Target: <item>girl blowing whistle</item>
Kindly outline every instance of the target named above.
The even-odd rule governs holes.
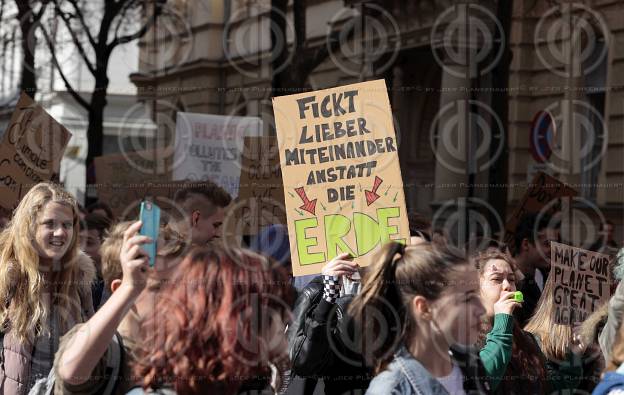
[[[496,251],[492,251],[478,254],[474,260],[478,271],[481,298],[486,310],[486,314],[482,323],[478,344],[481,349],[480,354],[493,391],[500,394],[542,394],[547,393],[545,386],[545,375],[544,358],[535,341],[529,333],[523,331],[513,317],[512,312],[521,305],[513,297],[516,290],[516,275],[517,271],[513,260],[509,255]]]

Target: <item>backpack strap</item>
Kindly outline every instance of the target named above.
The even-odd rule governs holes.
[[[102,395],[111,395],[115,393],[119,382],[121,368],[125,355],[125,351],[122,338],[117,331],[113,336],[110,351],[107,358],[106,369],[107,375],[109,378]]]

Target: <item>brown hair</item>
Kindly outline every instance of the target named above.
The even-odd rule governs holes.
[[[264,257],[241,249],[231,249],[226,252],[216,247],[211,249],[204,248],[192,250],[184,259],[172,280],[161,292],[168,297],[149,319],[143,323],[142,332],[146,334],[146,348],[141,350],[135,366],[135,375],[143,378],[144,389],[170,383],[178,394],[235,393],[245,380],[268,376],[272,341],[263,330],[259,332],[256,328],[271,328],[276,322],[271,312],[279,314],[285,319],[293,296],[287,272]]]
[[[508,264],[514,273],[518,270],[514,259],[509,255],[505,253],[498,250],[491,248],[489,248],[484,251],[477,254],[472,259],[478,271],[480,276],[483,276],[486,267],[488,262],[492,260],[502,260],[508,263]]]
[[[99,239],[103,239],[104,235],[111,225],[111,220],[107,217],[97,213],[88,213],[81,222],[81,231],[84,230],[88,231],[93,230],[97,230]]]
[[[197,210],[199,206],[205,206],[205,203],[200,201],[201,198],[208,200],[212,206],[206,215],[212,215],[216,207],[225,207],[229,205],[232,199],[228,192],[215,183],[208,181],[194,182],[189,181],[188,188],[185,184],[176,193],[174,197],[174,201],[177,206],[182,208],[185,214],[189,215],[192,211]],[[171,210],[170,215],[176,220],[181,220],[179,210]]]
[[[123,273],[119,257],[123,242],[124,233],[133,222],[131,221],[124,221],[113,226],[104,241],[101,247],[102,267],[102,275],[106,289],[110,290],[110,287],[113,280],[123,278]],[[176,232],[168,227],[161,227],[159,231],[159,235],[157,255],[169,258],[180,257],[185,250],[187,246],[183,238]]]
[[[546,392],[546,375],[545,362],[542,354],[535,341],[521,329],[514,319],[512,336],[513,336],[511,359],[497,390],[498,393],[531,393],[538,394]],[[488,262],[492,260],[504,260],[515,274],[517,270],[515,261],[510,255],[494,249],[489,249],[476,255],[473,260],[481,278]],[[481,349],[485,346],[487,334],[491,331],[493,323],[491,317],[480,328],[478,345]]]
[[[119,257],[123,241],[123,235],[124,233],[132,223],[130,220],[113,225],[108,232],[100,249],[101,254],[102,274],[105,286],[105,289],[110,290],[110,287],[113,280],[118,279],[122,279],[122,269]]]
[[[379,258],[366,271],[362,281],[362,289],[352,302],[349,309],[355,321],[363,327],[363,339],[375,339],[378,346],[373,350],[362,349],[366,361],[378,371],[382,371],[390,361],[400,342],[409,342],[414,330],[414,319],[406,307],[414,296],[420,295],[430,300],[436,300],[450,281],[449,276],[459,266],[467,263],[466,258],[452,253],[448,250],[433,243],[420,245],[416,247],[408,247],[396,242],[390,242],[383,247],[379,254]],[[373,316],[381,314],[386,321],[389,333],[381,333],[378,325],[373,325]]]

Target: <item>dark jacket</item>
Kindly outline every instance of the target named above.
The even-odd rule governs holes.
[[[434,378],[420,362],[413,357],[405,347],[400,347],[388,367],[373,379],[366,394],[371,395],[393,394],[410,395],[447,395],[448,393],[439,381]],[[463,384],[464,390],[468,395],[491,393],[489,384],[485,379],[486,375],[485,370],[475,349],[459,346],[453,346],[449,352],[454,363],[458,365],[462,372],[464,380]]]
[[[363,393],[368,386],[371,378],[371,371],[367,368],[362,355],[355,350],[352,325],[346,313],[348,306],[352,299],[351,295],[338,298],[335,304],[330,304],[322,298],[323,287],[322,278],[319,276],[310,282],[302,291],[295,305],[293,321],[288,329],[289,354],[292,362],[292,372],[298,376],[318,378],[324,380],[325,394],[340,394]]]
[[[536,282],[533,273],[531,276],[527,275],[521,284],[518,290],[522,292],[524,299],[521,308],[516,309],[513,314],[521,328],[524,327],[533,315],[537,307],[538,302],[541,296],[541,291]]]

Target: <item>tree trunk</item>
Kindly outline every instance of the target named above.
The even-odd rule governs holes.
[[[104,131],[103,127],[104,115],[104,110],[107,103],[106,97],[109,81],[106,74],[106,70],[108,61],[103,62],[98,65],[96,81],[94,92],[92,93],[88,118],[87,138],[88,144],[88,149],[86,161],[87,175],[87,184],[95,184],[95,170],[93,160],[97,157],[103,155],[103,145]]]
[[[490,168],[489,180],[491,185],[488,192],[489,201],[504,223],[506,220],[506,213],[508,193],[508,160],[509,156],[508,129],[508,113],[509,99],[507,91],[509,87],[509,70],[512,58],[510,43],[511,24],[513,8],[513,0],[507,1],[499,1],[498,4],[497,16],[502,26],[505,38],[503,54],[497,66],[493,71],[493,80],[492,84],[494,89],[492,96],[492,108],[500,120],[504,130],[500,131],[503,147],[502,152]],[[496,137],[493,138],[491,155],[494,155],[498,144]],[[491,221],[490,224],[496,224],[496,221]]]
[[[20,88],[32,98],[34,99],[37,89],[37,85],[35,73],[35,57],[36,43],[34,33],[32,38],[34,42],[30,43],[30,38],[29,36],[36,22],[33,19],[33,13],[29,6],[20,6],[18,10],[18,18],[20,22],[22,58],[21,73]]]

